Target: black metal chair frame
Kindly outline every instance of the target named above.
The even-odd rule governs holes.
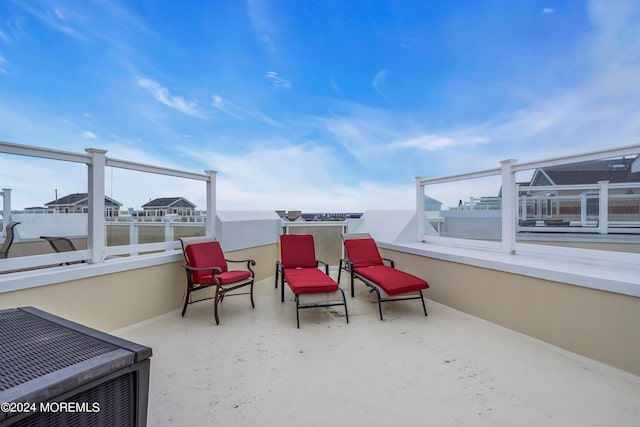
[[[256,266],[256,261],[252,259],[240,260],[233,260],[225,258],[226,263],[246,263],[246,268],[251,274],[250,278],[243,281],[234,283],[227,285],[221,284],[215,276],[215,274],[223,273],[220,267],[202,268],[192,267],[186,264],[182,264],[186,274],[187,280],[187,288],[181,317],[185,315],[188,305],[198,302],[214,299],[214,315],[217,326],[219,323],[218,304],[222,302],[227,293],[246,286],[250,286],[249,292],[240,292],[229,294],[229,296],[250,295],[251,306],[255,309],[255,304],[253,294],[253,290],[255,278],[255,273],[251,266]],[[212,272],[212,277],[216,283],[212,284],[194,284],[191,271],[210,271]],[[212,297],[202,298],[194,301],[190,301],[191,294],[196,291],[212,287],[215,286],[215,295]],[[183,249],[183,254],[186,248],[184,243],[181,238],[181,242]]]
[[[22,222],[10,222],[5,228],[5,240],[0,250],[0,258],[8,258],[10,248],[14,242],[15,234],[13,229]]]
[[[327,307],[344,305],[345,311],[346,322],[349,323],[349,317],[345,293],[339,286],[338,288],[342,297],[343,302],[336,302],[317,304],[318,303],[300,305],[300,294],[295,294],[297,328],[300,328],[299,311],[301,309]],[[281,261],[277,261],[276,266],[275,288],[278,288],[278,279],[280,276],[281,282],[281,302],[284,302],[285,275],[284,274],[285,266]],[[329,267],[327,263],[320,260],[316,260],[316,269],[320,263],[324,264],[325,274],[329,275]]]
[[[419,299],[421,300],[425,316],[429,316],[428,315],[423,295],[422,290],[418,290],[418,295],[406,296],[396,296],[387,298],[383,298],[380,292],[379,286],[372,281],[354,271],[353,263],[348,259],[345,250],[345,259],[341,259],[339,262],[338,277],[338,283],[340,280],[341,274],[343,270],[350,274],[351,297],[355,297],[354,282],[356,277],[371,289],[369,289],[369,295],[375,291],[379,310],[380,320],[383,320],[382,306],[380,305],[384,302],[392,302],[397,301]],[[391,268],[395,269],[395,265],[394,261],[388,258],[382,258],[382,260],[387,262]]]

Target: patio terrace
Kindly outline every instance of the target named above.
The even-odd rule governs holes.
[[[301,330],[295,329],[295,308],[290,298],[282,305],[272,284],[282,224],[274,212],[228,212],[215,210],[215,173],[200,174],[156,168],[108,158],[99,149],[80,154],[0,143],[0,152],[87,164],[90,201],[86,248],[73,252],[18,256],[0,260],[0,309],[30,305],[79,323],[128,338],[153,348],[149,424],[298,425],[340,424],[357,425],[421,425],[430,422],[447,425],[637,425],[640,396],[640,266],[637,250],[622,252],[525,244],[516,241],[515,202],[503,212],[501,242],[445,241],[429,234],[422,206],[426,181],[416,181],[416,211],[367,211],[361,220],[346,225],[348,232],[371,232],[386,257],[396,259],[396,267],[426,279],[432,286],[425,294],[430,315],[426,319],[411,301],[385,305],[385,322],[380,322],[361,285],[355,298],[348,298],[351,324],[329,309],[301,311]],[[230,259],[255,258],[258,283],[255,310],[242,297],[225,299],[219,327],[214,326],[211,303],[191,305],[184,319],[179,316],[185,282],[179,243],[172,239],[149,243],[131,238],[127,244],[109,245],[103,215],[104,167],[127,168],[203,181],[208,202],[204,233],[217,236]],[[315,228],[317,250],[334,254],[327,260],[335,267],[344,225],[340,223],[332,233],[326,225]],[[503,181],[515,190],[512,167],[502,168]],[[638,152],[640,146],[623,150]]]
[[[323,308],[301,311],[301,329],[296,329],[294,296],[287,290],[285,303],[280,303],[280,291],[273,288],[273,276],[256,283],[256,308],[252,311],[246,295],[224,299],[219,326],[214,325],[211,302],[192,304],[183,319],[177,310],[116,331],[115,335],[151,346],[153,350],[148,424],[161,426],[212,425],[237,426],[316,426],[331,425],[374,426],[462,425],[549,426],[633,426],[640,420],[640,377],[622,371],[428,300],[429,317],[425,317],[417,300],[384,304],[385,321],[379,321],[376,304],[363,285],[356,283],[356,297],[348,298],[350,321],[347,325],[340,309]],[[341,286],[348,290],[348,280],[343,277]]]

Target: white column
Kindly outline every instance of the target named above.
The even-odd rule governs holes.
[[[3,188],[0,193],[3,197],[3,230],[11,221],[11,189]]]
[[[138,245],[139,241],[138,234],[139,236],[139,226],[137,222],[130,222],[129,225],[129,245]],[[137,251],[131,253],[131,256],[136,256],[139,254]]]
[[[416,181],[416,220],[417,240],[420,242],[424,241],[425,219],[425,202],[424,187],[421,182],[424,177],[420,176],[415,177]]]
[[[512,159],[501,161],[502,195],[502,252],[509,253],[515,253],[515,224],[517,207],[517,203],[515,191],[515,174],[512,170],[512,165],[518,160]]]
[[[586,192],[582,192],[580,196],[580,202],[581,222],[581,226],[584,227],[587,225],[587,194]]]
[[[216,233],[216,220],[217,216],[216,203],[216,177],[217,171],[209,170],[204,171],[209,177],[207,184],[206,206],[207,214],[205,226],[205,234],[214,238],[217,238]]]
[[[104,214],[105,216],[105,180],[106,150],[89,148],[84,150],[91,155],[92,160],[88,167],[88,235],[89,263],[96,263],[104,260],[106,256],[105,223]]]
[[[609,180],[603,181],[598,181],[599,187],[599,234],[608,234],[608,207],[609,203],[608,199],[609,191]]]

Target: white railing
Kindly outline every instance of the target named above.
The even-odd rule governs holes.
[[[493,176],[501,176],[502,195],[501,200],[501,240],[499,246],[501,251],[505,253],[515,253],[519,206],[518,192],[523,189],[516,185],[515,176],[517,172],[526,171],[578,162],[582,162],[640,154],[640,145],[631,145],[622,147],[597,151],[576,155],[558,157],[544,160],[519,163],[513,159],[501,161],[501,167],[474,172],[432,179],[427,179],[421,176],[416,177],[416,195],[417,237],[418,241],[425,241],[430,238],[425,234],[425,203],[425,188],[430,185],[440,184]],[[599,182],[599,211],[598,230],[602,233],[607,233],[609,223],[608,214],[609,192],[610,188],[619,185],[606,182]],[[529,187],[528,189],[537,189],[540,187]],[[558,191],[558,187],[553,187],[554,191]],[[593,186],[586,186],[593,190]]]
[[[89,263],[98,263],[104,261],[109,254],[120,253],[119,249],[107,248],[105,232],[105,168],[110,167],[201,181],[206,182],[206,210],[207,214],[204,221],[206,235],[215,236],[216,200],[216,171],[207,170],[204,174],[161,167],[106,157],[106,150],[90,148],[86,149],[86,153],[77,153],[17,144],[0,141],[0,153],[83,164],[87,166],[88,200],[88,209],[87,250],[65,253],[20,257],[25,259],[10,258],[0,261],[6,264],[0,270],[21,269],[41,266],[43,262],[65,262],[76,261],[79,256]],[[128,245],[127,250],[131,253],[145,252],[157,250],[170,249],[176,246],[175,242],[161,242],[144,244]],[[3,191],[4,200],[6,206],[7,200],[7,191]],[[4,215],[3,221],[7,222],[8,218]],[[4,207],[6,212],[12,209]]]

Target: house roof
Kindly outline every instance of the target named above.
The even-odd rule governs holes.
[[[44,204],[49,207],[60,206],[83,205],[88,205],[88,193],[76,193],[74,194],[70,194],[47,203]],[[122,206],[122,204],[113,199],[109,197],[105,196],[105,203],[108,205],[113,205]]]
[[[638,168],[631,166],[636,162],[640,161],[637,156],[613,159],[589,161],[542,168],[536,170],[531,181],[531,186],[555,185],[595,184],[599,181],[603,181],[607,180],[612,183],[640,182],[640,171],[633,172]]]
[[[183,197],[165,197],[163,198],[157,198],[150,201],[142,205],[142,208],[165,208],[169,207],[174,206],[181,202],[188,205],[195,209],[196,205]]]

